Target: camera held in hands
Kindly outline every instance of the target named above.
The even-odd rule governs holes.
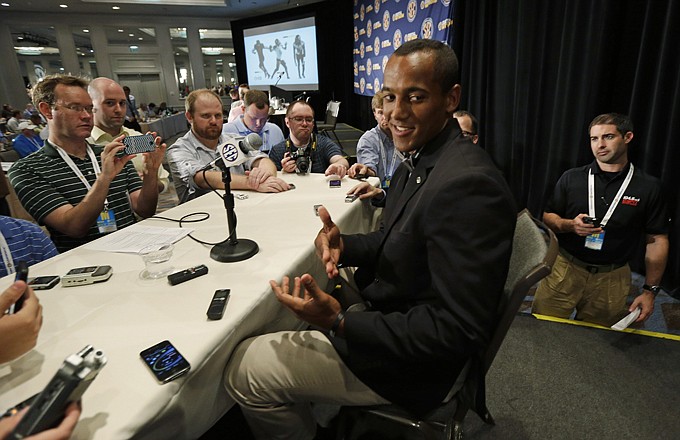
[[[63,419],[67,406],[72,402],[79,401],[92,382],[96,377],[107,361],[103,352],[87,345],[80,351],[67,357],[53,378],[38,396],[32,399],[29,409],[11,434],[9,439],[22,439],[27,436],[38,433],[55,426]]]
[[[296,167],[295,170],[296,174],[306,174],[310,172],[311,166],[311,149],[307,147],[294,147],[289,148],[289,154],[291,159],[295,160]]]

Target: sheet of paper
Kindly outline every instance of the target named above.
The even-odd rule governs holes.
[[[625,329],[638,318],[642,310],[638,307],[632,312],[631,312],[611,327],[613,329],[621,331]]]
[[[184,228],[173,228],[151,227],[137,225],[133,225],[99,239],[85,245],[86,248],[94,250],[113,252],[130,253],[137,253],[146,246],[154,244],[169,243],[175,243],[191,233],[194,229]]]

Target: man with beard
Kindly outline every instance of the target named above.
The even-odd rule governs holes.
[[[327,136],[317,136],[313,134],[314,120],[314,112],[311,106],[305,101],[295,101],[289,105],[286,113],[285,122],[290,131],[289,139],[279,143],[270,150],[269,156],[274,162],[277,168],[287,173],[292,173],[296,171],[296,160],[291,157],[291,152],[295,150],[300,154],[307,154],[311,162],[310,173],[325,173],[325,175],[337,175],[341,178],[346,175],[349,167],[345,152]]]
[[[90,145],[87,141],[93,126],[94,105],[87,91],[88,81],[78,77],[57,74],[49,76],[35,86],[32,91],[34,104],[48,121],[49,137],[44,146],[39,151],[16,162],[9,171],[9,177],[23,206],[40,224],[46,225],[58,250],[63,252],[136,222],[134,214],[144,218],[155,215],[158,196],[158,168],[161,164],[165,153],[165,145],[160,143],[160,138],[156,138],[156,151],[147,155],[148,174],[142,182],[130,161],[132,156],[118,156],[124,148],[123,136],[119,136],[105,146]]]
[[[535,313],[567,318],[576,310],[576,319],[610,326],[627,313],[640,308],[639,322],[647,319],[653,311],[655,298],[664,272],[669,249],[668,232],[669,222],[659,180],[642,172],[628,160],[628,147],[633,138],[633,124],[628,116],[614,113],[598,115],[589,126],[590,145],[595,160],[588,165],[566,171],[559,180],[552,197],[544,212],[543,220],[559,237],[560,251],[551,274],[541,282],[536,292],[533,307]],[[631,273],[628,263],[633,257],[643,235],[646,240],[645,269],[645,283],[641,294],[626,308],[626,302],[631,286]]]
[[[213,189],[224,189],[221,171],[215,170],[204,171],[204,167],[220,156],[217,147],[232,139],[234,135],[222,133],[223,119],[222,103],[219,95],[207,89],[200,89],[190,93],[185,100],[186,117],[192,129],[168,148],[167,156],[180,204],[209,192]],[[231,174],[231,189],[252,190],[262,192],[281,192],[290,189],[287,183],[276,177],[276,167],[264,152],[249,152],[250,159],[242,165],[230,168]]]
[[[88,87],[88,92],[92,98],[94,109],[94,126],[88,141],[93,144],[102,145],[112,142],[114,138],[122,135],[131,136],[142,135],[139,131],[124,126],[125,119],[128,102],[123,89],[118,83],[108,78],[101,77],[93,80]],[[147,171],[145,167],[145,158],[149,153],[137,154],[132,160],[134,167],[142,179]],[[169,174],[161,165],[158,169],[158,191],[161,192],[169,186]]]

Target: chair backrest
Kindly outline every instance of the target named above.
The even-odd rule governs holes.
[[[513,241],[513,245],[508,273],[498,315],[498,323],[486,352],[483,367],[486,374],[502,343],[509,328],[530,288],[550,273],[558,252],[558,243],[555,234],[546,226],[530,214],[528,210],[524,209],[518,215]]]

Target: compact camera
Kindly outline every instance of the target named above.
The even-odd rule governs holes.
[[[27,436],[38,433],[55,426],[62,420],[67,406],[72,402],[78,401],[107,362],[106,358],[103,352],[87,345],[80,351],[67,357],[58,371],[45,388],[36,397],[32,397],[29,409],[8,438],[13,439],[22,439]]]
[[[310,172],[311,166],[311,160],[310,156],[311,152],[311,149],[307,147],[298,148],[296,147],[289,148],[290,158],[295,160],[296,167],[295,170],[296,174],[306,174]]]

